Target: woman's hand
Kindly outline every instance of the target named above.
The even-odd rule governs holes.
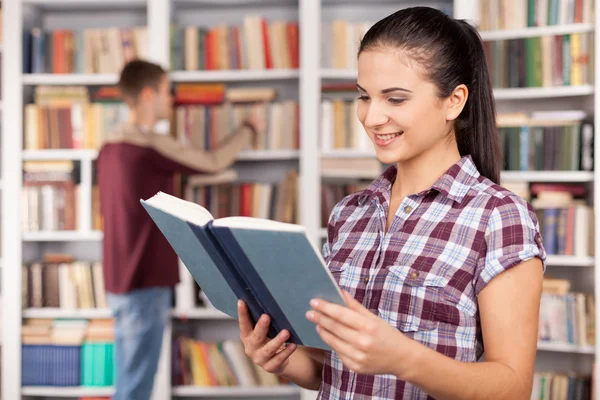
[[[385,321],[372,313],[345,291],[342,292],[349,307],[342,306],[319,299],[312,299],[311,306],[315,309],[307,312],[307,318],[317,324],[317,330],[321,338],[336,351],[344,364],[353,371],[363,374],[393,374],[399,376],[404,350],[411,341],[400,332]]]
[[[241,299],[238,303],[238,310],[240,333],[240,337],[244,345],[245,352],[252,361],[268,372],[276,374],[281,374],[289,362],[289,358],[296,348],[296,344],[290,344],[285,347],[285,342],[290,336],[288,330],[283,330],[273,339],[268,339],[267,334],[269,329],[270,319],[268,315],[264,314],[260,317],[254,329],[247,307]]]

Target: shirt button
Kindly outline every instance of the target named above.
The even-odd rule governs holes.
[[[417,279],[419,275],[417,271],[412,271],[410,274],[410,278],[414,280],[415,279]]]
[[[368,276],[364,278],[364,280],[365,284],[369,282],[369,277]]]
[[[404,212],[406,213],[410,213],[412,211],[412,207],[411,206],[407,206],[404,208]]]

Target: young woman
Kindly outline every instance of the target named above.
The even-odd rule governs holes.
[[[264,314],[254,328],[242,302],[239,309],[241,335],[247,354],[265,370],[279,374],[304,387],[320,390],[320,399],[374,398],[379,399],[529,399],[535,362],[538,316],[545,256],[536,217],[531,205],[499,185],[500,153],[495,118],[495,106],[482,43],[475,29],[465,21],[455,20],[434,9],[419,7],[398,11],[375,24],[364,37],[359,50],[357,87],[360,94],[358,117],[373,142],[380,161],[392,165],[366,189],[342,199],[331,213],[324,253],[328,267],[345,293],[348,308],[314,299],[307,317],[334,351],[321,351],[284,344],[290,333],[284,331],[270,341],[266,337],[269,318]]]

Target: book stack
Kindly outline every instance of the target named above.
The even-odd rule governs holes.
[[[557,399],[566,400],[590,399],[592,382],[590,376],[573,372],[567,373],[545,372],[536,372],[534,378],[531,399],[542,400],[553,400]]]
[[[125,63],[136,58],[147,59],[149,55],[147,32],[146,27],[91,29],[87,29],[75,31],[62,29],[58,30],[48,30],[37,27],[23,33],[23,73],[52,73],[56,74],[79,73],[119,73]]]
[[[498,119],[499,130],[503,160],[503,169],[527,171],[536,170],[561,171],[593,170],[593,156],[594,128],[592,123],[586,120],[587,116],[585,112],[580,110],[565,110],[561,111],[540,111],[527,114],[523,112],[499,114]]]
[[[531,200],[540,224],[540,230],[547,254],[568,255],[582,257],[593,255],[593,239],[594,235],[593,210],[584,200],[587,195],[587,189],[585,185],[579,184],[562,184],[536,183],[531,185],[531,194],[536,197]]]
[[[586,33],[573,33],[573,34],[493,41],[484,42],[488,65],[492,79],[492,83],[495,88],[574,86],[589,84],[593,83],[593,74],[590,54],[593,54],[593,36]]]
[[[23,307],[41,308],[82,309],[96,308],[107,309],[107,303],[103,277],[102,264],[98,262],[91,263],[87,262],[74,261],[67,255],[46,256],[43,262],[36,262],[23,267],[22,280],[22,303]]]
[[[217,185],[204,186],[202,177],[191,178],[187,183],[185,196],[186,200],[202,205],[208,209],[216,218],[231,216],[246,216],[269,219],[291,223],[297,222],[297,210],[296,195],[298,188],[298,176],[296,170],[291,170],[281,180],[278,184],[258,183],[225,183]]]
[[[22,385],[27,386],[112,386],[114,379],[114,371],[113,346],[114,338],[112,321],[108,320],[89,321],[81,319],[26,319],[22,327],[22,349],[23,353],[22,372]]]
[[[195,340],[184,336],[180,336],[173,339],[172,383],[176,385],[217,386],[272,386],[281,384],[280,379],[275,375],[267,372],[255,364],[246,356],[241,341],[229,340],[218,342],[207,342]]]
[[[371,183],[369,180],[357,183],[323,183],[321,186],[321,208],[322,212],[321,217],[321,227],[327,227],[331,212],[337,203],[347,196],[353,193],[358,192],[366,188]]]
[[[544,342],[582,346],[593,346],[595,342],[595,302],[593,294],[570,292],[570,281],[566,279],[545,278],[543,285],[543,290],[540,310],[538,338],[539,342]]]
[[[173,70],[184,70],[188,71],[203,70],[294,69],[299,68],[299,30],[297,21],[287,21],[279,20],[268,22],[264,17],[257,15],[246,15],[241,25],[229,26],[223,24],[213,27],[171,26],[171,65]]]
[[[217,148],[251,113],[265,121],[265,130],[259,133],[248,150],[269,150],[298,149],[300,145],[299,112],[298,102],[293,100],[272,101],[278,96],[274,88],[227,88],[222,84],[178,84],[175,90],[175,101],[177,105],[175,115],[175,130],[178,140],[183,144],[206,150]]]
[[[122,123],[128,119],[128,109],[120,100],[114,88],[102,87],[92,91],[84,86],[42,86],[36,86],[34,95],[35,102],[25,106],[24,127],[24,146],[25,150],[50,149],[99,149],[107,135],[113,131]]]
[[[484,31],[520,29],[528,27],[562,25],[577,23],[594,23],[593,17],[594,13],[594,0],[532,0],[513,2],[508,2],[501,0],[480,0],[480,9],[479,28]]]
[[[74,166],[72,161],[27,161],[23,163],[24,174],[21,195],[22,230],[26,232],[68,230],[76,230],[78,226],[77,209],[77,201],[78,183],[74,176]]]
[[[357,69],[358,50],[361,39],[372,25],[372,22],[352,22],[340,19],[335,19],[332,21],[323,22],[321,30],[322,40],[321,65],[323,68],[346,69]]]

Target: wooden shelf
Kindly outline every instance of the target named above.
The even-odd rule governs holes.
[[[531,27],[521,29],[490,31],[481,31],[480,35],[484,41],[502,40],[526,38],[544,36],[562,35],[576,33],[583,33],[594,32],[595,28],[593,24],[575,23],[577,24],[555,25],[551,26]]]
[[[300,76],[298,70],[288,70],[266,69],[264,70],[227,70],[193,71],[174,71],[169,74],[170,78],[173,82],[223,82],[246,81],[262,81],[285,80],[296,79]]]

